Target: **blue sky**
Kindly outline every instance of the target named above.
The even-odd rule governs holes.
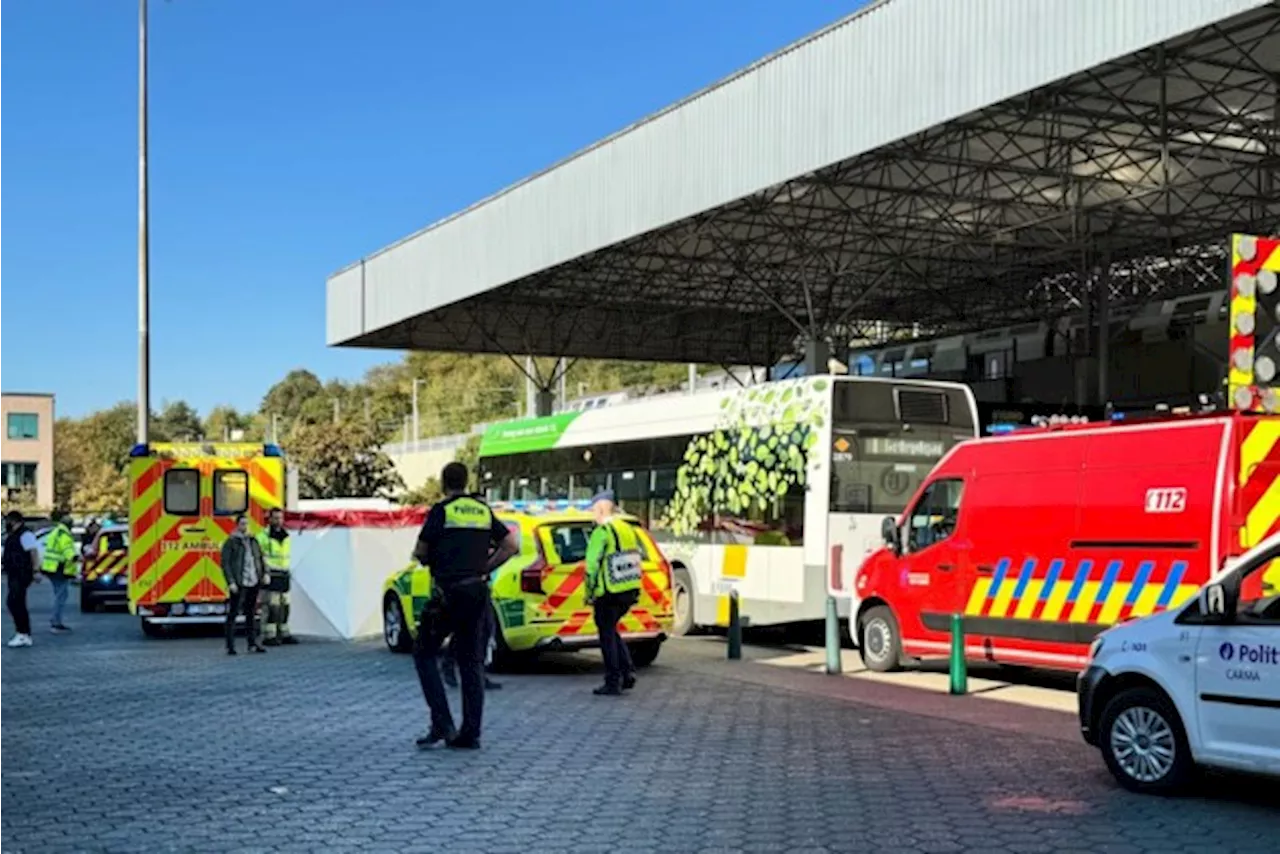
[[[152,0],[150,17],[152,400],[186,398],[203,412],[219,402],[254,409],[268,386],[293,367],[307,367],[323,377],[357,378],[371,364],[398,358],[393,352],[324,347],[324,279],[329,273],[575,151],[851,11],[859,0],[712,0],[443,2],[422,0]],[[4,389],[54,391],[60,414],[79,415],[134,396],[136,387],[136,3],[131,0],[11,0],[5,4],[2,33],[3,163],[3,307],[1,340]]]

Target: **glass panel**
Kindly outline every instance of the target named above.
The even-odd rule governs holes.
[[[9,413],[7,417],[7,435],[9,439],[34,439],[38,437],[38,415],[31,413]]]
[[[917,427],[910,430],[834,430],[831,450],[832,474],[830,509],[834,513],[868,513],[890,515],[900,513],[911,496],[936,463],[960,438],[944,428]]]
[[[214,515],[237,515],[247,511],[249,500],[249,488],[247,471],[239,470],[217,470],[214,474]]]
[[[550,532],[550,538],[555,554],[554,562],[562,564],[579,562],[585,559],[590,533],[593,527],[593,523],[589,522],[562,524],[551,526]]]
[[[165,473],[163,502],[165,512],[169,514],[190,516],[199,514],[199,472],[194,469],[171,469]]]
[[[907,543],[908,551],[914,552],[947,539],[955,529],[964,483],[958,480],[940,480],[930,484],[919,500],[908,521]]]

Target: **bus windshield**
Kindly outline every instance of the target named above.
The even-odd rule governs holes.
[[[924,478],[952,446],[975,435],[974,413],[965,394],[957,388],[931,388],[908,385],[840,383],[836,385],[833,407],[830,513],[899,514]]]
[[[900,513],[912,494],[940,458],[963,437],[957,437],[945,428],[914,427],[910,430],[867,427],[859,429],[833,429],[831,454],[832,487],[830,511],[837,513],[866,513],[889,515]]]

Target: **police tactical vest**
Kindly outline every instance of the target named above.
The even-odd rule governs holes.
[[[606,593],[624,593],[637,590],[641,587],[642,559],[638,535],[631,525],[620,521],[610,520],[603,526],[609,535],[601,569],[602,585]]]

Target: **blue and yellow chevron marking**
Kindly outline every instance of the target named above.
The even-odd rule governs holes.
[[[971,590],[963,613],[968,616],[1056,622],[1107,624],[1148,615],[1181,605],[1195,595],[1198,585],[1182,583],[1189,564],[1184,560],[1171,561],[1166,573],[1158,573],[1156,560],[1140,560],[1130,580],[1123,580],[1127,561],[1114,559],[1105,562],[1100,579],[1092,577],[1096,563],[1090,559],[1081,559],[1072,571],[1067,569],[1066,559],[1054,558],[1048,561],[1043,577],[1037,577],[1036,568],[1043,563],[1036,557],[1024,557],[1018,570],[1013,572],[1014,558],[1004,557],[999,559],[990,578],[978,577]]]

